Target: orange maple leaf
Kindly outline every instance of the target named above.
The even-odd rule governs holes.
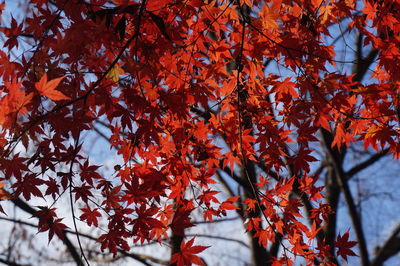
[[[10,195],[3,187],[7,184],[4,182],[0,182],[0,201],[13,199],[12,195]],[[0,212],[6,215],[7,215],[5,211],[4,210],[0,204]]]
[[[277,1],[273,1],[272,5],[269,7],[266,5],[262,7],[262,11],[260,12],[259,13],[262,20],[262,24],[264,29],[274,29],[278,28],[277,20],[280,16],[279,12],[280,10],[282,0],[275,0]]]
[[[26,107],[31,100],[33,96],[31,93],[26,95],[24,91],[20,90],[22,83],[15,80],[11,82],[4,82],[9,91],[7,95],[0,100],[0,125],[4,128],[11,126],[14,122],[19,113],[19,115],[28,113],[28,109]]]
[[[36,89],[39,91],[40,95],[45,96],[50,99],[54,101],[65,100],[70,100],[71,98],[56,90],[55,89],[64,77],[57,78],[49,81],[47,79],[47,74],[45,73],[40,80],[40,81],[35,84]]]
[[[2,182],[0,182],[0,200],[6,200],[14,198],[5,190],[4,190],[3,186],[4,187],[6,183]]]

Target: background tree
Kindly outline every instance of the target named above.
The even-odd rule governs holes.
[[[360,178],[362,172],[389,155],[397,158],[399,153],[399,116],[398,90],[399,4],[395,1],[186,1],[124,0],[104,1],[29,0],[20,2],[25,6],[21,19],[15,19],[7,8],[2,17],[4,48],[1,54],[2,97],[0,101],[2,198],[37,219],[37,225],[31,220],[2,216],[2,220],[11,222],[13,229],[0,261],[10,264],[22,263],[13,248],[18,233],[27,240],[26,227],[36,227],[39,232],[48,232],[49,241],[56,234],[76,264],[103,263],[129,258],[144,264],[201,264],[200,253],[207,248],[196,243],[202,238],[235,242],[249,249],[251,256],[247,261],[255,266],[274,262],[280,265],[296,262],[337,264],[358,252],[360,265],[381,265],[399,252],[399,225],[377,245],[370,239],[378,239],[368,229],[369,217],[365,215],[364,199],[375,194],[366,192],[369,177]],[[243,226],[249,237],[247,241],[193,231],[193,225],[220,228],[225,222]],[[98,148],[88,149],[94,132],[106,140],[115,152],[110,172],[98,154]],[[161,243],[172,251],[170,256],[128,251],[132,246]],[[344,219],[339,207],[341,202],[347,206],[349,221]],[[59,213],[67,201],[70,207],[63,219]],[[100,255],[97,239],[101,250],[112,254]],[[92,228],[88,232],[81,222]],[[375,176],[375,187],[381,181]]]

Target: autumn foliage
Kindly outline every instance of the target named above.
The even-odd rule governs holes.
[[[339,234],[332,240],[322,235],[333,211],[324,199],[323,187],[312,164],[320,160],[315,154],[315,144],[322,139],[327,144],[327,151],[337,172],[337,182],[347,200],[351,193],[340,170],[339,154],[353,143],[361,143],[365,149],[385,150],[396,158],[400,157],[400,59],[400,5],[399,1],[285,0],[184,0],[112,0],[30,0],[31,13],[22,22],[12,18],[0,29],[5,37],[4,47],[0,52],[0,74],[2,82],[0,98],[0,196],[2,200],[21,200],[46,199],[32,216],[38,218],[38,231],[64,239],[66,229],[77,230],[75,223],[67,226],[55,207],[60,198],[70,196],[73,221],[78,219],[98,228],[100,220],[106,220],[106,226],[98,238],[100,250],[108,252],[128,251],[133,243],[141,244],[155,240],[161,242],[173,235],[182,238],[170,261],[178,265],[203,264],[200,253],[208,247],[196,244],[195,238],[184,238],[186,229],[193,226],[191,219],[194,212],[200,210],[205,221],[214,221],[240,210],[246,230],[264,250],[275,245],[278,251],[263,262],[275,265],[292,265],[297,260],[310,264],[335,265],[335,255],[346,259],[357,254],[351,231]],[[83,150],[84,136],[99,122],[111,132],[106,137],[117,156],[113,175],[104,175]],[[338,59],[334,40],[329,39],[344,20],[348,32],[358,32],[361,37],[357,45],[369,49],[370,53],[358,54],[348,61]],[[232,178],[230,182],[245,189],[246,193],[221,197],[214,184],[219,182],[217,175],[221,169]],[[339,65],[348,63],[354,66],[353,71],[341,71]],[[275,72],[267,67],[274,64]],[[22,155],[30,150],[31,156]]]

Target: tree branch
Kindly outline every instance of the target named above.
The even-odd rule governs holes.
[[[394,230],[391,235],[387,240],[382,247],[377,247],[379,248],[376,256],[371,265],[374,266],[381,266],[386,260],[395,255],[400,251],[400,223]]]
[[[345,173],[347,180],[351,179],[352,177],[361,171],[365,169],[373,164],[378,161],[386,155],[388,154],[389,150],[388,148],[380,152],[375,154],[363,162],[353,167],[348,171]]]
[[[221,236],[218,236],[206,234],[188,234],[185,236],[192,237],[198,237],[209,238],[221,240],[233,242],[239,243],[241,245],[247,248],[250,248],[249,245],[244,242],[240,240],[235,239]]]
[[[211,224],[225,222],[229,221],[233,221],[238,219],[241,217],[234,217],[230,218],[227,218],[221,219],[210,221],[199,221],[191,222],[195,225],[204,224]]]
[[[321,130],[329,158],[330,157],[337,181],[344,195],[352,222],[355,230],[359,246],[362,265],[366,266],[370,266],[368,251],[364,234],[361,220],[358,213],[354,200],[347,182],[346,176],[344,172],[342,164],[344,156],[341,154],[337,148],[331,148],[332,134],[324,129]]]
[[[7,260],[1,259],[0,257],[0,263],[2,263],[6,265],[13,266],[26,266],[29,264],[19,264],[15,262]]]
[[[231,198],[232,197],[235,196],[234,192],[232,190],[229,185],[223,177],[220,171],[217,171],[216,174],[218,179],[224,187],[227,192]]]
[[[231,170],[229,167],[226,167],[220,170],[224,171],[231,179],[232,179],[239,185],[241,186],[248,191],[252,191],[252,190],[249,184],[244,180],[238,176],[233,172]]]

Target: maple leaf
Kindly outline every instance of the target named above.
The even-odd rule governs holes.
[[[349,231],[345,232],[342,237],[339,232],[337,239],[334,243],[335,245],[338,249],[337,251],[337,255],[343,257],[343,259],[347,261],[347,256],[358,256],[350,249],[353,247],[358,243],[355,241],[348,241],[349,237]]]
[[[3,187],[4,187],[6,183],[4,182],[0,182],[0,201],[5,200],[11,199],[13,198],[6,190],[5,191]],[[0,204],[0,212],[6,214],[4,210]]]
[[[332,15],[332,11],[333,7],[332,5],[328,5],[326,6],[321,6],[321,23],[325,23],[329,20]]]
[[[246,229],[247,232],[250,232],[254,230],[256,231],[260,230],[260,226],[261,218],[257,218],[259,217],[255,218],[247,218],[244,224],[247,224]]]
[[[119,76],[125,74],[124,70],[121,68],[119,64],[115,64],[112,68],[107,74],[106,77],[112,79],[114,82],[118,82],[119,80]]]
[[[132,220],[133,226],[132,231],[137,233],[140,239],[143,241],[150,238],[149,234],[153,227],[154,228],[163,228],[165,227],[163,223],[157,219],[151,217],[154,215],[158,212],[158,208],[152,208],[146,209],[145,205],[141,205],[141,207],[136,209],[136,212],[138,216],[136,219]]]
[[[39,206],[40,210],[36,212],[33,216],[37,217],[39,218],[38,227],[38,232],[42,232],[49,231],[49,243],[55,234],[62,240],[64,239],[64,235],[63,230],[67,229],[69,227],[64,224],[60,222],[64,219],[60,218],[57,218],[57,216],[55,212],[55,208],[50,209],[46,207]]]
[[[69,100],[72,98],[70,98],[59,91],[54,89],[59,85],[59,84],[64,77],[57,78],[50,81],[47,80],[47,73],[45,73],[40,80],[40,81],[35,84],[36,89],[39,91],[40,95],[44,96],[54,101],[65,100]]]
[[[367,15],[366,19],[373,20],[374,20],[376,16],[378,11],[376,2],[373,4],[369,1],[363,1],[365,6],[365,8],[361,10],[363,13]]]
[[[236,202],[239,198],[239,196],[234,196],[236,197],[232,197],[221,203],[220,208],[222,210],[234,210],[239,208],[232,203]]]
[[[101,234],[98,240],[101,244],[101,250],[104,251],[107,247],[113,255],[116,256],[118,250],[117,247],[121,247],[124,250],[129,250],[129,246],[126,240],[122,238],[121,234],[120,233],[113,230],[112,230],[106,234]]]
[[[289,266],[293,266],[293,261],[289,258],[274,258],[272,263],[271,266],[283,266],[281,265]]]
[[[317,225],[315,221],[314,221],[312,225],[311,231],[306,233],[307,237],[311,240],[310,241],[316,237],[319,231],[321,231],[324,227],[325,229],[326,225],[322,226],[321,226],[317,228]]]
[[[219,203],[219,200],[215,197],[213,196],[219,193],[219,191],[213,191],[209,189],[205,191],[204,191],[202,195],[198,196],[198,198],[200,201],[200,203],[204,203],[208,206],[209,206],[211,202]]]
[[[29,200],[31,199],[31,195],[38,197],[42,197],[43,196],[41,190],[37,187],[45,183],[42,179],[36,178],[34,175],[30,174],[31,175],[26,175],[23,180],[17,182],[12,185],[12,188],[16,188],[15,193],[18,196],[21,192],[25,199]]]
[[[0,201],[2,200],[6,200],[14,198],[4,189],[4,186],[7,184],[4,182],[0,182]]]
[[[267,230],[262,229],[256,232],[255,237],[258,237],[258,241],[259,245],[264,247],[265,248],[267,247],[268,241],[271,241],[271,232],[270,232]]]
[[[97,227],[98,225],[98,217],[101,217],[101,215],[97,208],[92,210],[91,210],[88,208],[81,208],[82,214],[80,217],[81,220],[86,220],[88,225],[91,226],[92,224]]]
[[[279,9],[281,5],[282,0],[275,0],[269,8],[267,5],[263,5],[261,13],[260,11],[259,13],[262,20],[262,24],[264,29],[274,29],[278,28],[278,25],[276,21],[279,17]]]
[[[188,266],[193,264],[198,265],[205,265],[205,264],[201,259],[201,258],[193,254],[197,254],[203,251],[208,248],[210,247],[208,246],[193,246],[193,245],[195,238],[194,236],[192,239],[185,243],[185,241],[182,241],[180,248],[180,252],[173,254],[170,263],[177,263],[177,266]]]
[[[47,229],[44,227],[42,227],[39,231],[39,232],[43,232],[44,231],[49,230],[49,243],[55,234],[62,240],[64,239],[64,236],[63,231],[69,227],[60,221],[64,220],[61,218],[59,219],[54,220],[52,224],[49,224],[49,228]]]
[[[275,90],[280,97],[282,97],[283,94],[290,95],[293,97],[297,97],[299,96],[296,90],[295,89],[296,84],[295,83],[290,81],[290,78],[287,78],[283,81],[278,83],[276,87],[275,86]]]
[[[246,210],[250,212],[256,211],[255,210],[255,208],[257,204],[257,201],[253,199],[249,198],[247,198],[242,202],[248,205]]]
[[[48,188],[46,190],[45,195],[50,195],[55,199],[57,194],[59,193],[59,186],[55,180],[51,178],[50,180],[46,181],[45,182]]]
[[[16,118],[18,114],[26,114],[28,111],[26,107],[32,100],[33,95],[34,94],[30,93],[26,95],[24,91],[20,90],[22,82],[18,82],[14,79],[10,82],[5,81],[3,85],[8,88],[9,92],[5,97],[0,99],[0,123],[4,129],[11,125],[10,124],[14,123]]]

